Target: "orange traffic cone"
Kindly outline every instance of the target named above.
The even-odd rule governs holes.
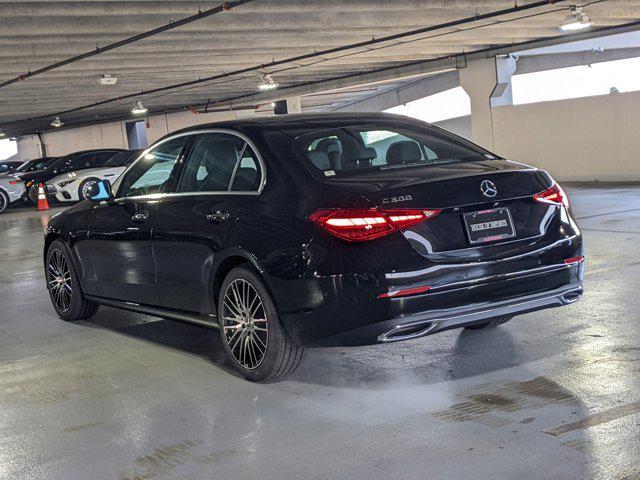
[[[50,208],[48,203],[44,189],[44,187],[42,183],[41,182],[38,186],[38,201],[37,206],[39,211],[46,210]]]

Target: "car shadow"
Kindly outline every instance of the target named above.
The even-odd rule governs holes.
[[[204,358],[235,374],[232,364],[227,360],[217,331],[193,325],[163,319],[133,312],[102,306],[96,315],[88,320],[81,322],[84,326],[102,328],[109,330],[141,340],[157,344]]]
[[[429,384],[469,377],[504,369],[532,361],[531,351],[516,347],[512,334],[503,326],[480,331],[454,330],[436,335],[403,342],[362,347],[316,348],[308,349],[302,364],[291,380],[302,382],[334,386],[347,386],[351,388],[385,388],[391,384]]]
[[[479,331],[455,330],[428,337],[400,343],[355,347],[311,348],[307,349],[300,367],[289,379],[295,382],[326,386],[371,389],[384,389],[391,385],[430,384],[480,375],[533,361],[541,354],[538,349],[515,344],[508,327],[497,327]],[[107,329],[118,333],[201,357],[238,376],[224,353],[223,347],[217,332],[200,327],[107,307],[102,307],[94,317],[81,323],[87,326]]]

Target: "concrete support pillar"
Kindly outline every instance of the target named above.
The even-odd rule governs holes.
[[[494,107],[504,105],[513,105],[513,99],[511,78],[516,69],[516,58],[510,57],[498,57],[495,59],[496,65],[496,76],[497,84],[491,96],[491,106]]]
[[[17,138],[18,159],[22,161],[28,161],[26,160],[36,159],[41,157],[41,151],[40,140],[36,134]]]
[[[495,59],[492,58],[470,62],[467,67],[460,70],[460,81],[461,85],[470,97],[471,109],[472,134],[474,143],[475,143],[492,151],[494,145],[493,138],[493,132],[491,114],[491,95],[497,83]]]
[[[515,69],[515,59],[509,57],[484,59],[472,62],[465,68],[460,70],[460,83],[471,99],[471,117],[473,141],[478,144],[490,150],[494,150],[494,141],[492,115],[492,107],[510,104],[512,103],[511,85],[510,79]]]

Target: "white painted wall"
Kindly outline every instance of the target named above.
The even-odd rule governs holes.
[[[546,169],[559,180],[582,181],[640,181],[640,91],[601,96],[514,106],[510,105],[492,107],[490,116],[493,129],[481,128],[493,132],[494,151],[501,156]],[[127,148],[126,134],[122,121],[48,133],[43,135],[48,155],[63,155],[77,150],[107,147]],[[169,132],[197,124],[227,120],[254,115],[254,111],[233,111],[197,115],[189,112],[153,116],[149,118],[148,138],[151,143]],[[436,124],[466,138],[471,138],[471,121],[468,116],[436,123]],[[39,157],[38,139],[35,135],[18,139],[19,157],[24,160]]]
[[[101,148],[128,148],[126,129],[123,121],[90,126],[53,131],[41,134],[46,147],[47,156],[60,156],[77,151]],[[205,114],[195,114],[191,112],[184,112],[151,116],[148,120],[147,137],[150,144],[168,133],[190,126],[206,123],[236,119],[254,115],[253,110],[245,111],[216,112]],[[18,138],[18,155],[21,160],[27,160],[40,157],[39,141],[36,134]]]
[[[558,180],[583,181],[640,181],[640,92],[635,92],[523,105],[494,107],[492,112],[495,152],[502,156],[547,170]]]

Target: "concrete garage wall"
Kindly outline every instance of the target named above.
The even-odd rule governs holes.
[[[128,148],[128,142],[124,122],[120,121],[97,125],[53,131],[41,135],[46,147],[46,153],[50,156],[60,156],[77,151],[100,148]],[[155,115],[148,118],[147,138],[150,144],[168,133],[187,127],[200,124],[234,119],[255,115],[253,110],[241,111],[217,112],[206,114],[195,114],[191,112],[182,112],[165,115]],[[18,146],[18,156],[22,161],[40,157],[39,138],[35,135],[17,138]]]
[[[464,138],[472,141],[472,132],[471,115],[464,116],[450,119],[432,123],[435,125],[446,130]]]
[[[580,181],[640,181],[640,92],[634,92],[532,104],[494,107],[492,111],[494,143],[494,151],[502,156],[547,170],[559,180]]]

